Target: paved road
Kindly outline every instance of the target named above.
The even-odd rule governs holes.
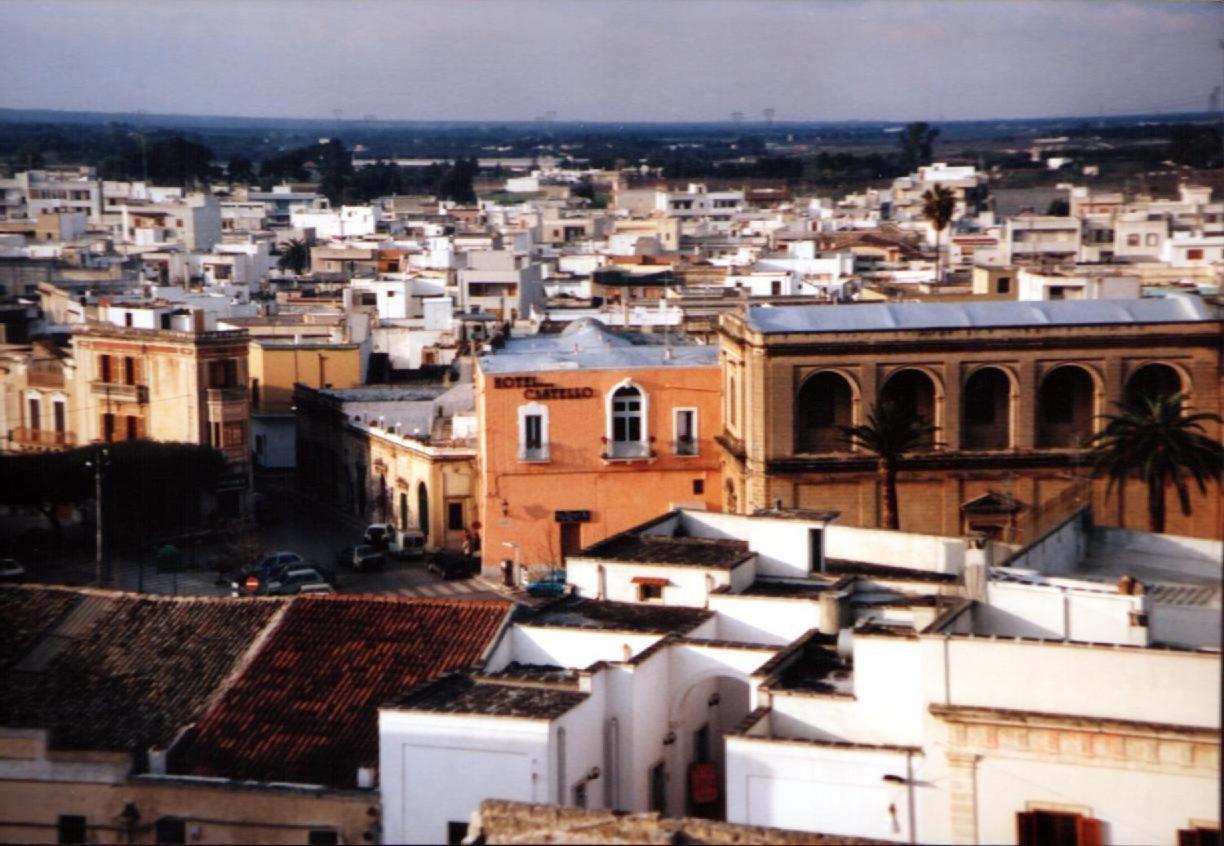
[[[259,543],[266,552],[285,550],[297,552],[307,560],[334,569],[335,552],[360,541],[362,525],[298,494],[289,484],[264,483],[259,486],[271,508],[275,521],[259,528]],[[395,594],[403,596],[484,599],[508,598],[500,587],[482,578],[445,581],[427,571],[423,560],[389,561],[384,571],[368,573],[339,572],[340,588],[345,593]],[[111,556],[112,585],[119,589],[171,595],[224,596],[231,594],[230,579],[219,578],[216,570],[206,569],[208,561],[220,551],[217,546],[202,546],[197,549],[184,549],[185,572],[157,573],[150,555],[143,561],[132,555]],[[40,582],[76,585],[95,585],[95,565],[90,553],[80,553],[65,559],[29,568]],[[510,598],[527,601],[526,595],[516,591]]]

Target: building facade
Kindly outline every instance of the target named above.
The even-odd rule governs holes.
[[[939,428],[934,438],[904,463],[899,481],[901,527],[956,535],[975,528],[997,533],[997,525],[977,525],[967,506],[985,495],[1014,502],[1030,516],[1047,502],[1088,481],[1086,442],[1123,399],[1181,391],[1191,412],[1220,410],[1220,319],[1195,296],[1166,299],[1031,303],[899,304],[754,309],[724,317],[721,330],[726,425],[719,439],[725,458],[723,504],[728,511],[745,513],[780,502],[787,507],[839,510],[847,525],[878,526],[879,490],[875,457],[848,447],[838,427],[863,423],[879,398],[909,408]],[[1136,481],[1107,496],[1105,480],[1096,481],[1091,493],[1098,519],[1106,524],[1147,528],[1146,490]],[[1193,489],[1191,517],[1170,508],[1167,528],[1174,534],[1220,538],[1222,513],[1219,489],[1213,484],[1204,495]]]
[[[481,462],[481,522],[483,526],[483,566],[490,569],[507,559],[523,565],[556,565],[568,554],[641,521],[650,514],[680,504],[709,508],[718,507],[719,459],[712,438],[721,428],[715,348],[683,342],[668,347],[661,338],[616,334],[595,320],[580,320],[558,335],[509,340],[502,349],[478,359],[475,382]]]
[[[244,513],[251,486],[250,406],[247,385],[248,339],[246,330],[205,330],[201,311],[182,315],[166,315],[166,328],[149,329],[105,324],[85,324],[73,330],[73,347],[77,373],[72,408],[79,443],[106,442],[141,439],[210,445],[225,456],[226,472],[218,486],[218,510],[225,516]]]

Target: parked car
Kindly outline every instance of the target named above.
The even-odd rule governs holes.
[[[364,533],[363,538],[366,544],[381,550],[387,550],[395,538],[395,531],[393,526],[383,523],[377,523],[368,525]]]
[[[267,583],[267,593],[273,595],[292,595],[300,592],[301,588],[306,585],[316,585],[323,582],[336,588],[338,583],[333,573],[322,568],[306,566],[308,567],[291,567],[286,569],[282,575]]]
[[[386,562],[386,554],[370,545],[358,545],[349,547],[339,551],[336,556],[336,565],[340,567],[360,572],[382,569]]]
[[[471,560],[467,557],[441,552],[431,555],[427,565],[428,571],[437,575],[445,580],[470,578],[474,574]]]
[[[7,582],[15,582],[23,580],[25,576],[25,571],[23,567],[16,559],[8,558],[0,558],[0,581]]]
[[[293,551],[278,551],[264,556],[255,563],[251,570],[263,580],[267,580],[280,574],[284,569],[294,566],[304,566],[308,565],[303,557]]]
[[[526,590],[529,595],[540,597],[555,597],[564,595],[567,589],[566,576],[566,570],[555,570],[531,582],[527,586]]]
[[[407,530],[400,533],[400,539],[395,549],[396,554],[403,558],[422,558],[425,554],[425,536],[418,530]]]

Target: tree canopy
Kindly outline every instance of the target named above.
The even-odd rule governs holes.
[[[928,164],[932,161],[933,153],[933,145],[940,133],[940,129],[930,126],[925,122],[914,122],[906,125],[898,137],[902,161],[907,173],[916,171],[918,167]]]

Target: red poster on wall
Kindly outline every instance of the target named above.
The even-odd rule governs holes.
[[[719,797],[719,790],[717,770],[714,763],[710,762],[690,764],[689,771],[690,800],[694,804],[706,804],[716,802]]]

